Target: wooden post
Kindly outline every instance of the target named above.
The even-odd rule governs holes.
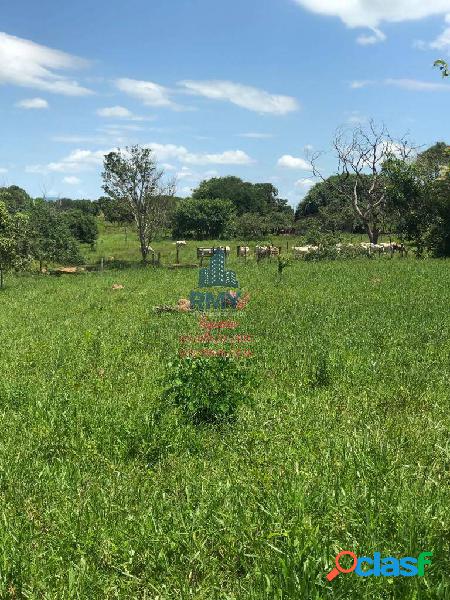
[[[176,249],[176,264],[179,264],[179,247],[177,244]]]
[[[158,252],[157,255],[157,266],[161,266],[161,252]]]
[[[104,269],[104,259],[105,258],[101,257],[100,269],[102,273]]]

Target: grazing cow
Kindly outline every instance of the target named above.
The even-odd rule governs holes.
[[[250,252],[250,248],[246,246],[238,246],[237,249],[237,256],[240,257],[247,257]]]
[[[172,243],[174,244],[178,247],[185,246],[187,245],[187,242],[183,240],[184,241],[177,241]]]
[[[263,258],[275,256],[279,256],[280,252],[280,248],[270,245],[272,246],[256,246],[255,251],[256,258],[259,260]]]
[[[319,246],[308,245],[306,246],[298,247],[294,247],[292,248],[294,255],[295,258],[299,258],[304,256],[312,252],[315,252],[319,250]]]

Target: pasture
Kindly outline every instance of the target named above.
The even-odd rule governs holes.
[[[217,427],[192,425],[162,399],[162,381],[169,362],[178,354],[178,336],[198,331],[198,314],[154,314],[154,305],[175,304],[197,286],[197,271],[138,267],[56,278],[45,276],[8,277],[0,296],[1,367],[0,408],[2,439],[0,446],[0,597],[36,599],[101,599],[204,600],[441,599],[450,598],[450,478],[449,473],[450,261],[387,258],[313,263],[294,261],[277,281],[276,262],[237,259],[234,240],[229,265],[252,300],[238,316],[241,331],[255,336],[254,357],[247,362],[255,385],[233,424]],[[342,574],[330,584],[324,578],[342,548],[360,555],[416,556],[423,551],[433,552],[433,562],[424,577],[366,578]],[[102,236],[89,261],[109,256],[121,261],[137,261],[137,243],[118,230]],[[179,253],[182,262],[195,262],[195,241]],[[155,244],[167,261],[174,262],[175,245]]]

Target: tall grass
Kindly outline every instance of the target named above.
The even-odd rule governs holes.
[[[198,333],[197,318],[191,314],[153,314],[153,305],[173,304],[196,286],[197,272],[147,268],[93,273],[70,278],[32,277],[9,278],[0,296],[0,425],[2,433],[0,448],[0,598],[90,598],[234,600],[450,598],[450,479],[449,475],[450,261],[381,260],[310,264],[295,261],[278,282],[275,264],[231,259],[229,263],[252,300],[238,317],[240,332],[254,335],[254,358],[247,363],[257,383],[256,397],[241,406],[235,422],[219,427],[194,425],[162,403],[162,381],[167,364],[178,352],[178,336]],[[398,557],[432,550],[433,561],[424,578],[359,578],[355,574],[341,575],[330,584],[324,578],[341,548],[368,556],[375,551]],[[123,290],[111,290],[113,282],[125,285]]]

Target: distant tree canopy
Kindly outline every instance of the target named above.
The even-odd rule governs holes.
[[[28,211],[32,205],[33,201],[26,191],[19,187],[14,185],[0,188],[0,202],[4,203],[8,212],[12,213]]]
[[[212,199],[204,199],[192,198],[181,201],[178,205],[173,214],[172,220],[173,224],[173,236],[179,238],[216,239],[222,238],[229,234],[232,226],[235,215],[235,206],[230,200]]]
[[[278,191],[271,183],[260,183],[252,184],[234,176],[228,176],[224,177],[215,177],[201,182],[197,189],[193,190],[193,199],[214,199],[221,198],[231,201],[235,208],[236,214],[239,216],[245,213],[249,213],[266,214],[270,212],[285,211],[292,212],[292,208],[288,206],[287,201],[278,197]]]
[[[85,214],[97,216],[100,212],[100,207],[98,201],[94,201],[83,199],[75,200],[67,198],[61,198],[53,201],[56,208],[61,211],[76,210],[80,211]]]
[[[4,202],[0,201],[0,287],[3,287],[4,272],[13,269],[21,269],[29,263],[32,257],[29,235],[28,222],[28,216],[21,212],[10,212]]]
[[[62,218],[67,225],[73,237],[81,243],[85,243],[90,245],[94,244],[98,236],[98,226],[96,218],[92,214],[84,212],[78,209],[70,209],[72,210],[67,210],[62,213]]]
[[[396,232],[407,240],[413,242],[416,246],[418,255],[422,254],[425,249],[437,257],[450,256],[450,149],[446,144],[439,142],[418,156],[416,160],[406,163],[393,158],[385,164],[385,173],[388,181],[387,208]]]
[[[295,220],[299,221],[303,219],[314,218],[327,230],[349,232],[364,232],[362,221],[355,214],[353,209],[348,199],[352,196],[355,183],[355,176],[339,174],[330,177],[324,181],[321,181],[311,188],[305,197],[299,204],[295,212]],[[367,185],[371,178],[367,176]]]
[[[103,196],[98,199],[98,205],[105,218],[106,221],[120,225],[126,225],[134,222],[134,215],[128,203],[121,199],[119,199]]]
[[[36,201],[29,214],[30,228],[30,235],[33,257],[39,262],[41,268],[43,263],[53,262],[61,264],[81,264],[83,260],[78,242],[72,233],[64,214],[57,210],[53,202],[40,201]]]

